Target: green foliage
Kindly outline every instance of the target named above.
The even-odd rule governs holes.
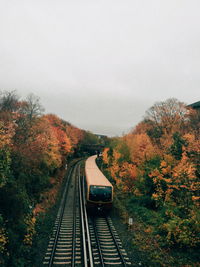
[[[196,242],[198,242],[198,238],[197,236],[198,234],[196,224],[194,220],[188,219],[184,219],[176,216],[168,220],[162,227],[165,231],[166,229],[167,236],[167,240],[169,243],[170,244],[178,244],[183,247],[191,247],[196,246]]]
[[[39,201],[40,197],[40,194],[49,187],[50,187],[49,178],[49,176],[44,174],[44,173],[37,171],[39,172],[29,173],[20,173],[18,177],[18,181],[25,186],[28,196],[29,194],[30,199],[34,199],[36,202]]]
[[[103,140],[100,138],[99,138],[94,134],[88,131],[85,131],[83,137],[83,138],[79,143],[77,149],[75,150],[76,152],[76,156],[82,156],[93,155],[100,151],[104,145],[104,140]]]
[[[149,160],[145,161],[143,165],[139,167],[144,171],[144,172],[142,176],[140,176],[136,182],[136,186],[143,196],[144,197],[149,196],[151,197],[155,190],[155,185],[152,179],[149,175],[150,172],[151,174],[151,171],[157,168],[159,168],[161,160],[162,159],[158,156],[155,156],[155,157]]]
[[[1,149],[3,150],[0,150],[0,187],[1,187],[6,184],[7,180],[8,181],[11,174],[10,169],[11,160],[10,157],[10,151],[5,149]]]
[[[19,184],[18,184],[14,181],[9,181],[4,187],[0,188],[0,210],[2,214],[7,220],[15,222],[19,221],[20,219],[24,217],[24,214],[26,214],[30,211],[29,206],[30,205],[29,198],[25,189]]]
[[[98,137],[92,133],[88,131],[87,130],[84,134],[84,137],[82,141],[81,142],[82,145],[90,145],[88,144],[92,145],[95,145],[100,143]]]
[[[170,153],[176,158],[174,159],[180,160],[182,156],[183,150],[183,146],[186,146],[187,144],[187,142],[182,138],[181,137],[180,133],[177,132],[173,134],[173,141],[174,141],[169,150],[170,150]]]
[[[162,136],[163,132],[163,130],[161,126],[159,126],[155,125],[155,126],[147,130],[147,133],[150,138],[155,139],[158,141],[161,136]]]
[[[134,198],[134,197],[128,200],[127,207],[130,212],[133,213],[141,218],[146,224],[146,225],[150,225],[155,227],[154,230],[156,232],[161,224],[163,224],[165,220],[164,219],[162,215],[162,214],[159,213],[150,209],[149,208],[149,204],[151,200],[152,199],[146,198]]]
[[[50,186],[49,179],[50,172],[52,172],[52,170],[48,168],[45,162],[40,162],[40,166],[39,164],[37,168],[32,168],[31,170],[28,164],[27,166],[25,159],[18,154],[13,154],[12,163],[13,174],[19,186],[24,187],[30,199],[35,201],[36,202],[40,199],[40,194]]]
[[[149,196],[132,196],[130,199],[130,205],[131,203],[135,205],[133,206],[137,205],[137,206],[142,208],[143,207],[151,209],[155,209],[155,201]]]
[[[118,146],[121,142],[121,138],[115,137],[116,138],[112,138],[109,143],[109,148],[113,150],[114,149],[117,147],[118,147]]]
[[[0,92],[0,111],[5,112],[13,112],[17,111],[17,110],[19,106],[18,104],[19,98],[15,90],[13,91],[8,91]]]
[[[8,241],[6,245],[6,250],[7,252],[4,257],[5,266],[26,266],[27,262],[26,257],[27,253],[24,246],[23,242],[24,236],[27,230],[27,226],[24,221],[26,214],[30,214],[31,211],[30,206],[30,201],[25,188],[18,184],[13,179],[8,182],[4,187],[0,188],[0,212],[4,220],[7,234]],[[7,257],[7,253],[9,253],[9,257]]]
[[[107,146],[109,148],[108,155],[110,159],[110,164],[112,164],[113,151],[115,150],[116,151],[120,153],[120,156],[118,160],[117,161],[120,165],[123,162],[130,162],[130,151],[128,146],[126,142],[121,138],[115,137],[117,138],[111,138],[108,143]]]
[[[122,140],[118,145],[118,150],[121,155],[120,159],[119,160],[119,164],[124,161],[129,162],[130,162],[130,151],[128,145]]]

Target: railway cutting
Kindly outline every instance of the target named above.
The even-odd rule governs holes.
[[[131,266],[131,263],[124,249],[116,230],[113,225],[111,218],[107,215],[99,214],[93,215],[88,213],[86,209],[85,184],[85,175],[81,173],[81,162],[79,162],[70,169],[67,181],[63,193],[60,205],[55,222],[51,237],[50,237],[46,253],[43,262],[43,266],[78,266],[90,267],[97,266],[95,267],[106,266]]]

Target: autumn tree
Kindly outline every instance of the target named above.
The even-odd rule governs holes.
[[[49,115],[45,115],[44,118],[48,120],[46,121],[49,121],[51,128],[55,135],[58,142],[58,146],[60,150],[60,155],[61,153],[62,157],[66,157],[69,152],[70,152],[72,147],[71,142],[68,136],[67,135],[67,131],[66,133],[67,128],[66,126],[61,119],[59,119],[56,115],[50,114]]]
[[[70,124],[71,125],[67,125],[66,128],[66,133],[68,137],[69,137],[71,141],[72,147],[76,147],[81,141],[84,137],[84,131]]]
[[[154,123],[156,127],[161,127],[163,131],[167,134],[171,134],[172,132],[180,130],[181,127],[186,118],[187,110],[186,105],[183,103],[174,98],[171,98],[167,100],[162,102],[158,102],[153,105],[150,109],[146,111],[146,115],[145,118],[147,121],[149,120]]]
[[[137,165],[139,165],[144,162],[144,161],[149,159],[155,155],[156,151],[149,137],[146,133],[143,133],[139,134],[130,134],[125,137],[128,148],[129,146],[130,152],[130,157],[133,163],[134,163]]]
[[[187,118],[188,118],[186,126],[187,127],[187,131],[191,131],[191,129],[193,133],[198,137],[200,134],[200,110],[196,110],[190,107],[188,107],[188,111]]]
[[[0,187],[1,187],[6,184],[10,176],[10,169],[11,159],[10,155],[12,142],[12,138],[15,132],[14,127],[12,123],[5,123],[2,121],[0,121]]]
[[[199,125],[199,112],[191,109],[181,102],[172,98],[163,102],[159,102],[152,106],[146,113],[145,119],[132,129],[130,133],[117,140],[114,138],[108,147],[104,149],[103,156],[104,165],[115,181],[117,188],[124,192],[132,193],[132,203],[139,205],[138,209],[143,210],[141,207],[145,207],[144,212],[146,212],[146,208],[157,213],[160,219],[154,231],[158,233],[163,241],[169,245],[174,245],[182,247],[196,247],[200,244],[200,240],[198,235],[199,229],[198,218],[199,220],[199,197],[200,185],[199,181],[200,175],[200,150]],[[125,150],[120,148],[120,142],[125,143]]]

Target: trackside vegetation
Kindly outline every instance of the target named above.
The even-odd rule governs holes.
[[[74,157],[83,155],[83,148],[89,141],[94,145],[98,145],[98,138],[93,134],[80,129],[67,122],[53,114],[44,114],[44,109],[40,103],[39,98],[31,94],[27,98],[22,99],[18,96],[16,91],[2,91],[0,94],[0,265],[13,267],[34,266],[32,257],[35,256],[36,248],[40,251],[40,237],[46,233],[48,235],[52,220],[52,214],[47,212],[56,202],[66,171],[66,166]]]
[[[120,210],[124,221],[126,224],[129,217],[134,218],[131,234],[132,234],[132,246],[138,249],[145,254],[148,259],[150,266],[199,266],[200,258],[198,253],[200,244],[200,194],[200,115],[199,111],[188,107],[176,99],[168,99],[167,101],[157,103],[147,111],[144,120],[137,125],[131,132],[119,138],[112,138],[109,145],[105,148],[102,157],[102,167],[107,175],[115,185],[116,198],[115,203]]]

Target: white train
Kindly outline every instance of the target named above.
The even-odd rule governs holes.
[[[88,210],[93,210],[108,211],[111,209],[113,200],[113,187],[112,185],[100,170],[96,164],[96,160],[97,156],[90,156],[86,161],[85,167],[86,177],[86,206]]]

